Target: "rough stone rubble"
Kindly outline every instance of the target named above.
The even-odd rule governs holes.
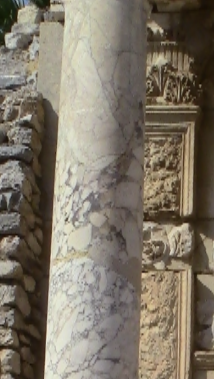
[[[5,36],[5,47],[0,48],[0,356],[1,378],[5,379],[22,378],[31,379],[35,378],[37,360],[39,360],[41,332],[40,328],[41,320],[39,282],[43,275],[41,258],[43,241],[42,220],[40,209],[40,194],[39,184],[41,176],[41,168],[39,162],[39,157],[42,147],[42,142],[44,131],[44,115],[41,95],[35,92],[38,66],[39,38],[39,25],[43,16],[42,12],[31,6],[25,8],[19,12],[18,22],[13,26],[11,32]]]

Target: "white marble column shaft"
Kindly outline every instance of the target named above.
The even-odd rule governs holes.
[[[142,226],[143,145],[146,47],[146,17],[142,0],[66,0],[65,5],[65,19],[60,108],[55,185],[54,213],[52,241],[46,351],[45,379],[136,379],[138,375],[138,356],[141,278]]]

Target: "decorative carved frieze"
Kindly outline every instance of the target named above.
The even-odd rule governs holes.
[[[198,104],[200,97],[200,86],[196,75],[192,69],[194,64],[193,60],[184,49],[184,47],[173,42],[148,43],[147,68],[146,89],[147,105],[158,104],[172,104],[176,105],[183,104],[189,105]],[[164,33],[161,29],[155,29],[150,27],[150,35],[152,29],[156,37],[156,39],[158,35],[161,39]]]
[[[142,263],[143,269],[165,269],[169,264],[172,259],[180,259],[186,262],[190,263],[190,259],[194,249],[194,232],[192,226],[188,223],[184,223],[178,226],[164,224],[160,224],[152,222],[145,222],[143,230],[143,244]]]
[[[145,150],[144,167],[145,171],[144,184],[144,214],[146,220],[153,220],[171,218],[180,218],[193,216],[194,212],[194,175],[195,153],[195,138],[196,126],[195,122],[198,109],[197,107],[188,108],[164,107],[147,107],[147,111],[146,115],[147,119],[145,141]]]
[[[199,89],[197,84],[197,80],[195,75],[190,73],[186,74],[187,73],[180,72],[169,62],[163,57],[159,57],[155,65],[152,67],[147,76],[146,83],[146,87],[147,103],[153,104],[154,103],[160,102],[172,104],[196,104],[198,99],[198,93]]]

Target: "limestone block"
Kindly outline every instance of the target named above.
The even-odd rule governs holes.
[[[195,369],[200,370],[198,371],[203,370],[209,371],[213,370],[213,375],[214,373],[214,351],[195,351],[194,354],[193,359],[194,357],[193,362]]]
[[[40,9],[33,5],[28,5],[19,10],[18,15],[18,23],[20,24],[27,23],[34,24],[38,24],[42,21],[43,15],[44,12]]]
[[[10,33],[6,33],[5,36],[5,45],[8,49],[12,50],[19,49],[24,49],[28,47],[30,42],[32,41],[32,37],[31,35],[23,34]]]
[[[37,36],[39,35],[39,26],[38,24],[28,23],[26,22],[21,24],[19,23],[15,23],[12,27],[11,31],[13,32],[11,33],[18,34],[24,35],[31,36],[33,40],[33,37],[34,35]]]
[[[33,150],[36,155],[39,155],[42,147],[40,139],[38,135],[34,130],[27,128],[22,128],[17,126],[10,129],[7,134],[8,138],[11,143],[19,145],[22,144],[28,146]]]
[[[0,316],[0,326],[4,328],[12,328],[16,330],[23,330],[24,325],[23,318],[20,312],[15,309],[8,306],[1,309]]]
[[[17,191],[18,190],[23,193],[24,196],[28,199],[26,200],[31,201],[33,188],[32,190],[32,184],[34,185],[33,179],[32,176],[32,172],[30,172],[29,168],[22,163],[18,161],[8,161],[0,166],[0,185],[1,191],[7,190],[13,190]]]
[[[191,353],[191,328],[192,322],[191,317],[192,297],[192,278],[191,269],[181,273],[171,272],[151,272],[142,274],[141,310],[140,331],[139,378],[148,379],[172,379],[176,377],[183,378],[188,378],[188,374],[190,369]]]
[[[16,75],[1,75],[0,78],[0,89],[14,89],[18,87],[24,86],[26,83],[26,78],[24,75],[20,75],[14,74]]]
[[[21,286],[17,285],[12,286],[10,285],[6,285],[0,284],[0,305],[3,306],[17,306],[21,313],[22,313],[24,317],[29,316],[31,309],[26,292],[23,290]]]
[[[40,133],[45,129],[42,129],[44,123],[44,119],[43,100],[42,95],[35,91],[31,89],[24,87],[26,88],[20,88],[16,91],[9,91],[5,94],[0,103],[2,108],[8,112],[11,110],[18,110],[18,116],[16,117],[21,125],[28,127],[32,127]],[[3,75],[2,77],[6,83],[2,83],[9,88],[12,79],[16,80],[16,77],[20,78],[20,76],[10,75]],[[26,85],[26,79],[24,83]]]
[[[12,350],[6,349],[0,351],[0,360],[1,370],[1,374],[13,373],[18,375],[19,374],[21,373],[20,360],[20,355],[16,352]]]
[[[33,153],[31,149],[26,146],[20,145],[15,145],[13,146],[0,146],[0,163],[6,160],[11,159],[15,159],[23,161],[29,163],[33,160]]]
[[[14,212],[9,214],[7,213],[0,214],[0,235],[11,235],[17,234],[15,235],[23,236],[26,234],[27,230],[27,225],[25,219],[19,215],[20,214]]]
[[[33,276],[34,278],[39,279],[41,278],[41,264],[30,249],[29,248],[24,240],[17,236],[8,236],[10,237],[5,237],[0,240],[0,244],[1,258],[4,259],[14,259],[21,263],[22,267],[24,268],[26,272]]]
[[[64,20],[65,14],[64,5],[62,4],[51,4],[50,9],[44,15],[44,19],[47,23],[49,21],[53,22],[54,21],[59,22],[63,22]]]
[[[12,261],[0,261],[0,279],[15,279],[19,280],[22,279],[23,275],[23,271],[21,266],[18,262]]]
[[[33,120],[36,119],[38,123],[44,124],[44,115],[43,102],[43,98],[41,94],[34,91],[31,91],[29,95],[29,93],[24,95],[22,100],[21,101],[19,111],[19,118],[22,119],[25,117],[32,117],[31,121],[28,122],[32,123],[32,125],[34,125]]]
[[[173,273],[150,273],[142,275],[141,315],[140,326],[140,368],[139,379],[158,379],[160,378],[169,379],[176,377],[177,351],[176,347],[177,341],[177,329],[176,325],[178,321],[178,276]]]
[[[40,41],[39,62],[38,85],[38,89],[42,94],[44,98],[45,120],[45,132],[43,144],[43,149],[41,155],[41,161],[43,169],[42,183],[43,193],[45,196],[45,200],[43,206],[43,212],[45,219],[51,220],[52,216],[52,213],[54,185],[55,165],[56,149],[57,131],[58,125],[59,103],[60,86],[63,38],[64,28],[60,23],[54,22],[46,22],[41,24],[40,28]],[[51,71],[52,75],[48,75]]]
[[[18,337],[17,332],[11,329],[7,329],[0,327],[0,346],[3,347],[9,347],[18,348],[19,346],[19,341]]]
[[[9,211],[7,212],[15,211],[19,212],[22,216],[24,216],[27,221],[28,226],[31,230],[35,225],[35,214],[34,214],[31,206],[24,196],[18,191],[14,192],[10,191],[10,192],[1,193],[0,196],[0,211]]]

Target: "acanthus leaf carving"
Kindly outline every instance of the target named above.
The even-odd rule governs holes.
[[[163,56],[159,56],[156,62],[150,69],[147,76],[146,83],[146,87],[147,103],[150,104],[160,103],[179,104],[197,104],[199,99],[200,91],[200,87],[198,83],[197,76],[190,72],[186,72],[180,71],[176,68]]]

